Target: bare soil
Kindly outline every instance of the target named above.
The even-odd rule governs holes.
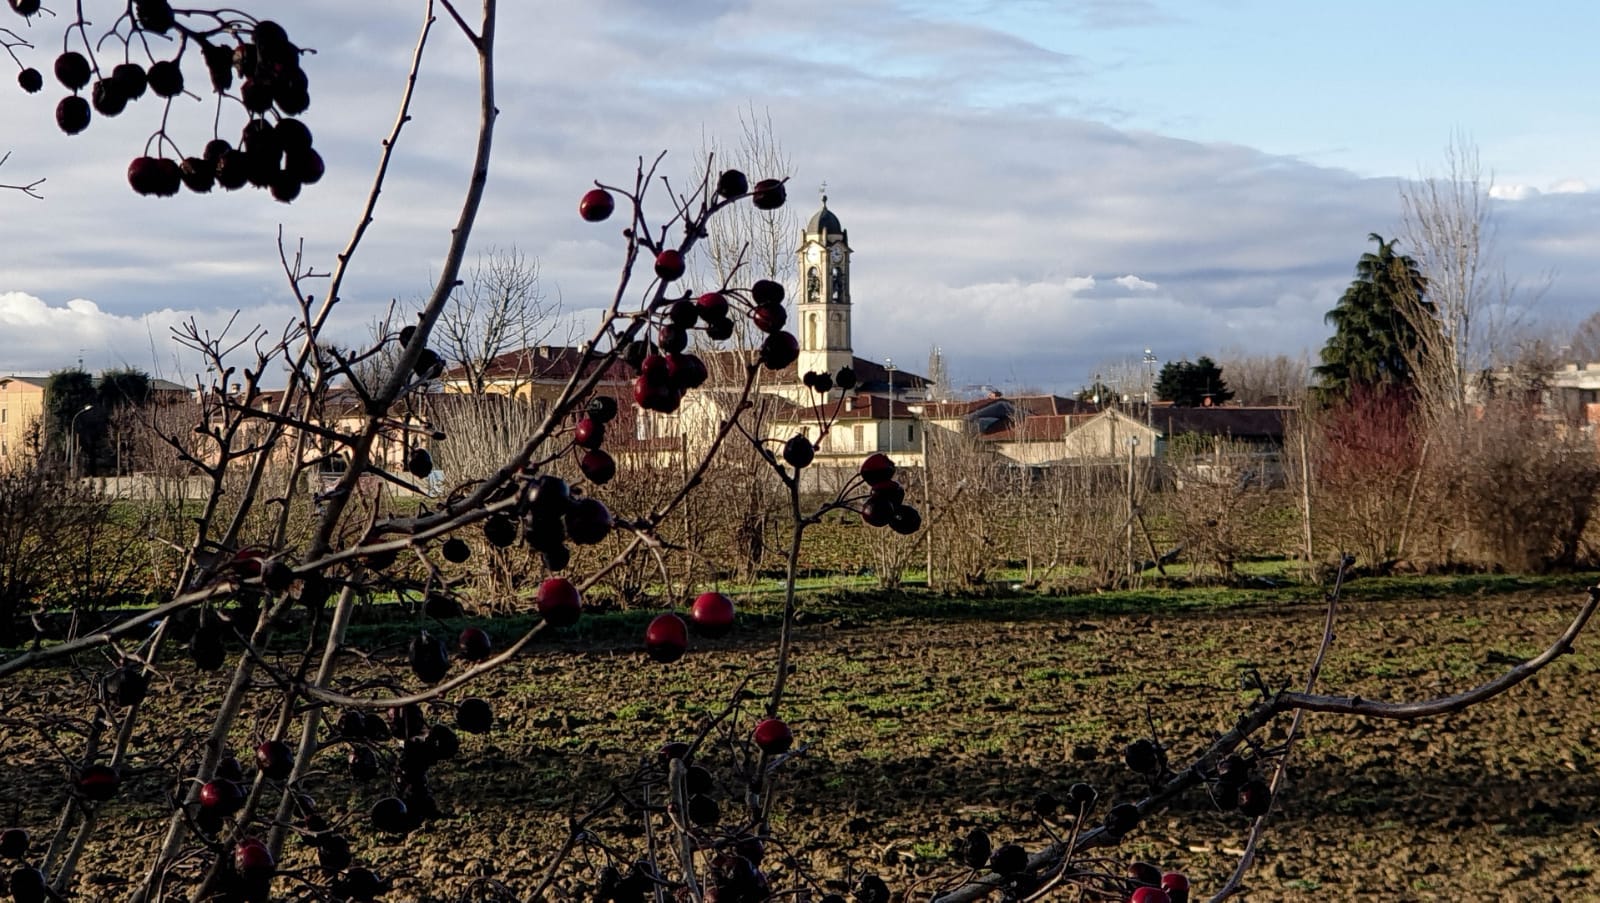
[[[950,856],[974,825],[1037,849],[1046,834],[1030,810],[1036,794],[1088,780],[1108,803],[1138,796],[1142,784],[1121,762],[1121,748],[1153,727],[1178,764],[1226,727],[1258,694],[1240,682],[1252,670],[1272,686],[1299,686],[1322,633],[1321,602],[1305,598],[1223,610],[1142,616],[985,618],[979,601],[969,617],[828,619],[802,623],[784,713],[807,752],[783,768],[774,826],[773,887],[796,888],[796,867],[827,881],[877,871],[906,899],[925,899],[963,873]],[[1411,725],[1331,716],[1310,716],[1271,827],[1246,882],[1253,900],[1600,900],[1600,709],[1600,638],[1580,638],[1578,651],[1502,697],[1462,714]],[[650,663],[632,636],[556,638],[467,692],[493,701],[499,722],[493,734],[465,738],[460,758],[437,767],[434,784],[445,815],[399,841],[374,834],[362,815],[387,783],[354,784],[342,774],[343,749],[327,752],[308,788],[331,818],[348,817],[359,860],[399,879],[391,899],[454,900],[478,878],[492,878],[527,899],[573,822],[667,740],[690,738],[748,679],[759,694],[769,687],[776,631],[760,625],[696,647],[675,665]],[[1320,688],[1378,699],[1425,698],[1466,688],[1541,650],[1563,628],[1580,603],[1580,591],[1345,605]],[[124,896],[166,826],[166,790],[210,722],[205,709],[221,679],[198,679],[184,662],[160,680],[136,738],[125,793],[107,806],[75,887],[81,900]],[[6,726],[0,744],[0,820],[29,827],[40,850],[61,800],[63,760],[26,727],[52,713],[89,714],[83,675],[58,668],[0,686]],[[1114,854],[1188,872],[1199,896],[1221,885],[1244,843],[1248,821],[1199,793],[1144,825]],[[752,701],[712,735],[702,755],[723,777],[758,713]],[[610,811],[588,825],[595,838],[630,856],[645,846],[638,818]],[[602,853],[589,846],[569,859],[555,897],[577,894]],[[356,672],[370,678],[404,666],[399,655]],[[312,865],[310,850],[292,843],[285,868]],[[265,708],[246,721],[257,737],[277,716]],[[294,880],[279,878],[279,893],[295,893]]]

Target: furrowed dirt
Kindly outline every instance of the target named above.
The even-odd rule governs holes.
[[[1200,613],[993,620],[977,617],[914,620],[836,619],[802,624],[784,714],[807,752],[784,768],[774,820],[773,887],[795,888],[794,864],[825,881],[875,871],[909,899],[925,899],[962,875],[952,851],[973,826],[1037,849],[1047,835],[1031,811],[1035,795],[1087,780],[1101,790],[1099,813],[1145,786],[1121,762],[1123,746],[1154,728],[1175,766],[1183,763],[1258,697],[1241,679],[1255,672],[1270,686],[1300,688],[1322,632],[1323,606],[1307,600]],[[1496,700],[1465,713],[1418,724],[1311,715],[1247,887],[1255,900],[1414,899],[1600,899],[1600,706],[1600,637],[1591,629],[1572,654]],[[496,706],[497,729],[484,737],[464,735],[461,756],[435,769],[434,788],[445,815],[403,839],[382,838],[366,825],[365,810],[388,791],[385,778],[358,784],[343,775],[344,749],[325,751],[307,788],[331,820],[348,817],[358,862],[400,879],[390,899],[457,900],[474,879],[493,878],[527,899],[577,818],[666,741],[689,738],[726,704],[744,678],[764,697],[776,631],[745,628],[720,641],[694,640],[688,657],[668,666],[647,661],[636,640],[556,639],[453,699],[481,695]],[[1561,631],[1582,601],[1575,592],[1345,605],[1319,690],[1393,700],[1425,698],[1469,687],[1540,651]],[[151,716],[142,719],[124,793],[108,805],[75,887],[81,899],[118,899],[127,893],[166,825],[168,787],[211,720],[200,706],[217,693],[181,661],[153,682]],[[51,834],[65,773],[62,759],[27,726],[37,713],[75,710],[62,700],[87,699],[80,675],[58,669],[27,674],[0,687],[7,727],[0,743],[2,821],[30,828],[38,845]],[[1110,855],[1188,871],[1200,899],[1223,882],[1246,838],[1248,820],[1196,793],[1143,826]],[[725,780],[760,707],[750,700],[710,737],[699,758]],[[637,854],[646,844],[639,819],[611,809],[587,828],[618,853]],[[574,854],[556,885],[558,898],[580,891],[603,852],[590,846]],[[414,685],[400,650],[347,673]],[[318,878],[311,849],[292,840],[282,866]],[[233,748],[245,759],[259,736],[240,734]],[[296,878],[279,877],[277,895],[296,894]],[[274,712],[244,720],[261,731]]]

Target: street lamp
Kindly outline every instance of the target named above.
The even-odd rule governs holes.
[[[68,458],[69,474],[72,478],[77,478],[77,458],[78,436],[76,426],[77,421],[80,416],[94,408],[94,404],[86,404],[75,413],[69,423],[69,437]]]
[[[885,369],[888,375],[889,397],[888,435],[887,450],[893,451],[895,439],[894,428],[894,415],[895,387],[894,375],[896,368],[891,357],[885,357]]]

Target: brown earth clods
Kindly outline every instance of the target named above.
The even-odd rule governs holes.
[[[974,825],[1037,850],[1047,835],[1030,808],[1036,795],[1086,780],[1101,790],[1101,811],[1149,786],[1121,763],[1121,748],[1154,728],[1178,768],[1260,695],[1240,682],[1251,671],[1274,687],[1300,687],[1323,630],[1321,603],[1302,601],[1193,614],[996,621],[975,618],[803,623],[783,712],[806,751],[781,772],[769,860],[775,889],[799,888],[796,866],[825,881],[876,872],[905,900],[927,899],[963,875],[953,851]],[[1600,713],[1595,704],[1600,642],[1592,626],[1572,654],[1494,701],[1423,724],[1322,715],[1308,716],[1278,807],[1245,882],[1252,900],[1600,900]],[[373,833],[363,815],[388,782],[356,783],[343,776],[344,749],[329,749],[306,786],[332,822],[348,816],[358,861],[398,879],[390,899],[455,900],[475,878],[492,878],[527,900],[578,817],[668,740],[689,738],[725,706],[743,678],[762,696],[770,683],[776,631],[747,629],[719,641],[695,641],[689,656],[669,666],[649,662],[632,642],[556,639],[452,698],[481,695],[496,706],[496,731],[464,738],[460,757],[437,767],[433,782],[445,816],[398,840]],[[1423,699],[1477,684],[1545,648],[1582,602],[1576,592],[1345,605],[1319,689],[1377,699]],[[168,788],[208,727],[221,677],[198,678],[185,661],[163,671],[136,734],[123,795],[105,806],[75,887],[77,899],[124,899],[166,828]],[[1,685],[0,824],[29,827],[38,853],[53,830],[65,780],[63,760],[29,725],[43,725],[70,750],[77,747],[46,716],[87,716],[92,706],[83,674],[60,668],[24,674]],[[1146,823],[1109,855],[1187,871],[1201,900],[1224,881],[1246,840],[1248,821],[1196,792]],[[700,756],[725,778],[761,708],[750,701],[711,734]],[[645,847],[639,819],[613,810],[588,824],[595,838],[632,856]],[[567,862],[551,896],[563,900],[587,885],[603,853],[582,846]],[[266,707],[244,719],[234,747],[243,759],[277,714]],[[309,848],[291,841],[282,866],[317,878]],[[274,891],[286,898],[298,892],[294,879],[280,877]],[[1262,743],[1283,737],[1286,717]]]

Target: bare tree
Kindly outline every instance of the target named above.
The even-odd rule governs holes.
[[[1224,353],[1219,362],[1228,386],[1234,393],[1237,401],[1245,406],[1266,405],[1296,405],[1306,392],[1310,365],[1304,352],[1294,357],[1281,353],[1276,355],[1252,354],[1239,350]]]
[[[1571,333],[1566,361],[1588,362],[1600,361],[1600,311],[1596,311],[1580,322]]]
[[[1418,389],[1429,417],[1465,411],[1473,378],[1496,364],[1498,355],[1504,352],[1507,335],[1523,313],[1517,285],[1508,280],[1494,252],[1495,231],[1489,201],[1493,177],[1483,171],[1476,147],[1459,134],[1446,147],[1443,175],[1426,175],[1401,187],[1405,239],[1427,280],[1426,296],[1402,299],[1401,306],[1419,337],[1413,368]]]
[[[716,283],[726,284],[735,277],[735,267],[743,266],[742,276],[752,279],[766,278],[791,286],[796,276],[795,243],[800,227],[796,205],[787,204],[776,209],[762,210],[750,205],[731,207],[711,223],[707,259]],[[786,179],[792,176],[795,166],[777,137],[770,112],[764,110],[758,113],[752,105],[740,113],[740,132],[735,143],[726,144],[709,135],[704,141],[705,155],[714,170],[738,169],[754,177]]]
[[[508,389],[513,392],[534,376],[533,354],[518,356],[512,354],[545,342],[555,329],[561,304],[548,298],[541,285],[538,262],[513,248],[493,248],[479,255],[463,286],[454,293],[438,320],[436,343],[441,353],[458,368],[455,372],[472,394],[483,394],[492,374],[498,382],[509,378]],[[504,354],[515,358],[509,369],[502,366]]]

